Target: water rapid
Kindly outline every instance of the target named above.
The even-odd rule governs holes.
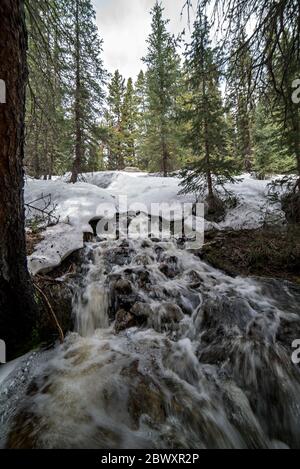
[[[22,362],[18,369],[0,385],[0,408],[3,417],[2,444],[10,448],[148,448],[273,448],[300,447],[300,369],[291,361],[292,341],[300,337],[300,288],[281,280],[231,277],[211,267],[195,255],[183,249],[174,241],[163,242],[141,241],[108,241],[86,244],[85,259],[77,282],[73,308],[76,331],[68,335],[64,343],[46,352],[39,352],[27,359],[29,372],[24,386],[17,375],[26,366]]]

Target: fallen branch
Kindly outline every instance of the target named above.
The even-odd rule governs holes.
[[[59,223],[59,217],[54,215],[55,211],[56,211],[57,205],[52,204],[52,198],[51,194],[45,195],[41,194],[39,198],[24,204],[26,211],[26,218],[30,219],[30,214],[39,213],[41,217],[41,219],[47,221],[48,226]],[[45,205],[41,208],[36,206],[35,204],[40,203],[41,202]]]
[[[36,276],[39,280],[44,281],[48,283],[57,284],[61,284],[65,281],[62,280],[59,280],[52,278],[53,277],[37,274]]]
[[[60,341],[62,344],[64,341],[64,334],[62,329],[55,314],[46,294],[42,291],[40,287],[34,282],[34,285],[37,291],[39,292],[47,306],[58,330]]]

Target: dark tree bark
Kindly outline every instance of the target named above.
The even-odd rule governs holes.
[[[165,179],[168,175],[168,170],[169,154],[167,146],[163,135],[162,152],[162,167],[163,177],[165,177]]]
[[[75,149],[75,158],[72,169],[72,173],[70,183],[76,183],[79,175],[82,169],[83,152],[82,137],[82,133],[81,98],[81,78],[80,55],[80,39],[79,16],[79,4],[78,0],[76,0],[76,66],[76,79],[75,102],[75,129],[76,134]]]
[[[1,20],[0,35],[0,78],[5,81],[7,93],[6,104],[0,104],[0,338],[6,341],[8,359],[24,352],[30,340],[37,307],[34,301],[33,288],[27,268],[24,223],[23,176],[24,116],[25,110],[25,89],[27,77],[26,58],[26,35],[24,19],[23,0],[0,0],[0,16]]]

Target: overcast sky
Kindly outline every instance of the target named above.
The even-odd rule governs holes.
[[[156,0],[93,0],[97,13],[97,22],[99,29],[100,35],[104,41],[104,63],[109,72],[113,72],[117,69],[127,78],[131,77],[135,79],[143,65],[140,59],[145,55],[147,47],[146,44],[146,39],[150,32],[151,20],[150,11]],[[186,13],[181,19],[181,13],[184,0],[162,0],[162,3],[165,8],[165,17],[170,19],[169,27],[170,31],[177,34],[187,27],[187,17]]]

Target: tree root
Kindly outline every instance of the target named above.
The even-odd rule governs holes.
[[[38,285],[34,282],[34,285],[36,289],[39,293],[44,301],[51,315],[52,319],[53,319],[58,331],[60,342],[63,343],[64,341],[64,334],[62,329],[59,323],[55,313],[51,305],[47,296]]]

